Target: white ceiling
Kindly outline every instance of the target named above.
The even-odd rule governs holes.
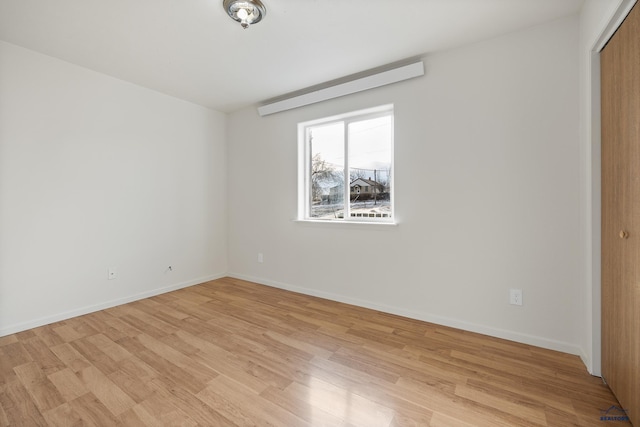
[[[577,13],[584,0],[264,0],[268,14],[263,21],[244,30],[227,16],[222,7],[222,0],[0,0],[0,39],[51,56],[223,112],[228,112],[294,91],[405,59],[470,43]]]

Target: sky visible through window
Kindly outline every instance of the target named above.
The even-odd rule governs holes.
[[[391,129],[391,117],[385,116],[351,123],[349,127],[350,145],[349,167],[367,170],[387,170],[391,163],[391,153],[389,144]],[[312,155],[320,154],[323,160],[335,168],[340,169],[344,167],[344,122],[339,122],[313,128],[313,134]]]

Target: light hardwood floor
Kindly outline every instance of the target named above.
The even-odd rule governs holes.
[[[618,403],[600,379],[589,375],[578,357],[262,286],[239,280],[226,278],[0,338],[0,426],[80,425],[183,426],[271,425],[278,426],[583,426],[624,425],[628,423],[600,421],[602,411]]]

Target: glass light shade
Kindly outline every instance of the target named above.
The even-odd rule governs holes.
[[[241,27],[246,28],[252,24],[259,23],[266,14],[266,9],[260,0],[223,0],[223,6],[228,15],[233,19],[241,23]]]
[[[246,9],[242,8],[241,8],[237,10],[236,16],[241,20],[246,20],[249,15],[249,14]]]

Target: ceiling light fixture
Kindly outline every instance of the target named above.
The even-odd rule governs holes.
[[[223,6],[228,15],[233,19],[239,22],[244,29],[248,28],[249,25],[260,22],[266,14],[266,9],[263,3],[259,0],[223,0]]]

